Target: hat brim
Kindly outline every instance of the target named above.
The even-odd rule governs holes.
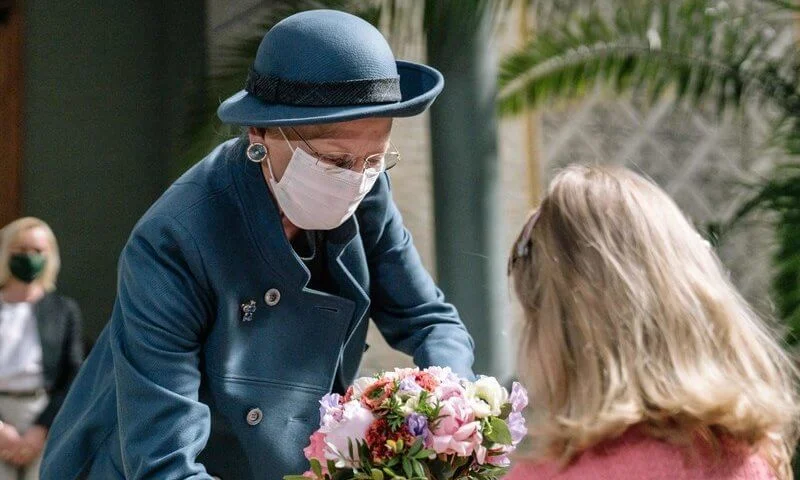
[[[244,90],[238,92],[221,103],[217,111],[218,117],[225,123],[244,126],[260,127],[302,125],[339,122],[372,117],[406,117],[420,114],[431,105],[444,86],[444,79],[440,72],[425,65],[404,61],[396,61],[397,68],[400,79],[401,99],[398,103],[343,106],[317,107],[267,103]]]

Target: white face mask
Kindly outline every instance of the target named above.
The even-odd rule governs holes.
[[[374,185],[381,171],[370,169],[363,173],[321,163],[309,153],[300,148],[296,148],[280,181],[276,181],[269,158],[267,160],[271,177],[269,181],[279,206],[291,223],[304,230],[331,230],[341,225],[354,214],[360,203]]]

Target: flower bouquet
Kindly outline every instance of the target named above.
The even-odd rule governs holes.
[[[363,480],[403,479],[410,480],[444,480],[457,479],[490,480],[502,477],[510,467],[509,455],[526,434],[525,420],[521,412],[528,403],[527,392],[520,384],[514,383],[510,394],[494,377],[481,377],[473,382],[458,377],[449,368],[431,367],[423,370],[413,368],[399,369],[373,377],[358,378],[342,397],[338,394],[326,394],[320,402],[320,428],[310,437],[310,445],[303,450],[310,463],[310,470],[301,475],[286,475],[283,480]]]

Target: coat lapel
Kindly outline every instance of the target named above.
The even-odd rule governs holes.
[[[279,208],[270,193],[259,164],[247,160],[245,154],[246,142],[240,141],[232,150],[230,162],[235,183],[240,193],[241,207],[260,252],[262,258],[288,285],[314,293],[306,288],[310,279],[310,273],[297,256],[286,238],[281,224]],[[359,234],[359,228],[354,215],[342,225],[327,234],[328,267],[332,278],[339,288],[341,296],[355,302],[355,311],[346,337],[347,341],[355,329],[364,319],[370,304],[369,296],[360,283],[350,270],[343,257],[354,240]],[[366,270],[365,260],[362,268]]]
[[[349,341],[352,334],[363,321],[370,305],[370,299],[368,294],[364,289],[362,282],[366,283],[369,279],[365,278],[358,280],[357,273],[349,268],[348,263],[353,263],[350,256],[346,256],[352,262],[347,262],[345,258],[348,249],[355,248],[356,242],[352,241],[360,234],[355,215],[346,221],[343,225],[329,232],[327,240],[328,267],[332,278],[339,288],[341,296],[353,300],[355,304],[355,309],[352,321],[346,337],[345,344]],[[352,268],[358,268],[358,264],[352,264]],[[363,267],[366,275],[366,263]],[[360,259],[364,256],[355,256]]]

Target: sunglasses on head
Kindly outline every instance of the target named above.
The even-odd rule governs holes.
[[[532,240],[531,238],[533,229],[540,215],[541,209],[538,209],[532,213],[526,223],[511,253],[508,264],[508,275],[510,275],[515,264],[520,260],[529,257],[532,245]]]

